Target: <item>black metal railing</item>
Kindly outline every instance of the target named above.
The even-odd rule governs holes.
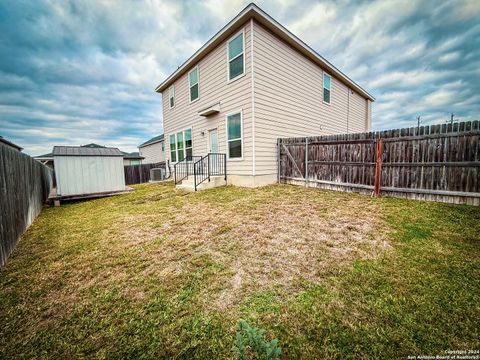
[[[178,162],[174,166],[174,180],[176,185],[189,176],[194,176],[194,187],[196,192],[198,186],[206,180],[210,181],[211,176],[224,176],[224,179],[227,180],[226,163],[226,154],[220,153],[210,153],[204,156],[188,156]]]
[[[218,153],[210,153],[195,162],[193,168],[194,184],[194,188],[197,192],[197,187],[206,180],[210,181],[211,176],[219,176],[223,175],[226,182],[227,179],[226,164],[226,154]]]
[[[184,158],[178,162],[174,165],[174,178],[175,184],[177,184],[189,176],[193,174],[194,163],[203,158],[200,156],[191,156],[189,155]]]

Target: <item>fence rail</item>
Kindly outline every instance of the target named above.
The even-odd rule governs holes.
[[[42,210],[43,205],[47,199],[51,189],[52,183],[52,171],[46,166],[26,155],[5,145],[0,144],[0,266],[3,266],[13,250],[21,236],[32,223]]]
[[[450,124],[426,126],[376,132],[282,139],[278,139],[278,182],[302,183],[305,185],[345,191],[356,191],[429,200],[480,205],[480,136],[479,121]]]
[[[125,185],[131,185],[136,184],[145,183],[150,181],[150,170],[153,168],[166,168],[166,162],[159,162],[159,163],[132,165],[124,165],[125,179]]]

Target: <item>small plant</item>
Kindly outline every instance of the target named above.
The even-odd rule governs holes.
[[[261,329],[250,327],[245,320],[240,319],[237,325],[236,336],[233,349],[236,355],[236,360],[276,360],[280,359],[281,349],[278,344],[278,340],[274,339],[270,341],[266,341],[264,335],[265,331]]]

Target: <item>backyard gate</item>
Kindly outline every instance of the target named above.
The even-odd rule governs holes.
[[[353,191],[428,200],[480,205],[480,130],[478,121],[408,128],[375,132],[278,139],[278,181],[283,182],[343,191]]]

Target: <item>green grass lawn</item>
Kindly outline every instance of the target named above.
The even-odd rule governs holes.
[[[233,358],[232,348],[237,320],[243,318],[251,325],[265,329],[268,339],[278,338],[284,359],[405,358],[409,355],[438,355],[446,350],[480,349],[480,208],[388,198],[371,198],[367,196],[280,185],[256,189],[226,187],[195,193],[176,191],[171,184],[135,185],[135,192],[125,195],[45,209],[24,236],[0,274],[0,358],[149,358],[202,359]]]

